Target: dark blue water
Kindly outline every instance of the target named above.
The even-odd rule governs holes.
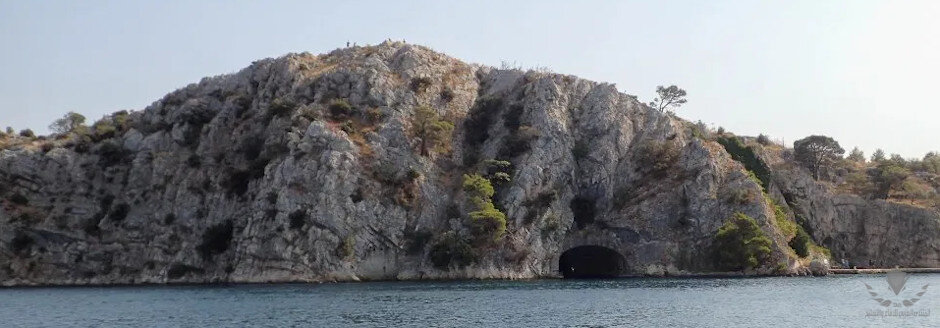
[[[0,289],[0,327],[90,327],[94,326],[167,327],[257,326],[264,327],[606,327],[711,326],[731,327],[780,326],[814,327],[829,326],[940,326],[940,283],[940,274],[911,275],[907,285],[909,290],[919,290],[925,283],[933,284],[912,308],[930,316],[868,317],[866,311],[882,309],[866,292],[865,282],[884,295],[889,292],[883,275],[854,275],[819,278],[685,279],[634,279],[577,281],[567,280],[349,283],[313,285],[277,285],[45,288]]]

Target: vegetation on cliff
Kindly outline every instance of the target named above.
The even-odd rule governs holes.
[[[742,213],[735,213],[732,217],[728,218],[715,235],[715,245],[717,266],[727,271],[738,271],[755,268],[767,264],[770,259],[771,249],[771,241],[760,228],[756,220]]]

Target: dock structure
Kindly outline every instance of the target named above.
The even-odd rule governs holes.
[[[866,268],[862,269],[850,268],[832,268],[828,270],[830,274],[884,274],[890,271],[897,270],[907,273],[940,273],[940,268]]]

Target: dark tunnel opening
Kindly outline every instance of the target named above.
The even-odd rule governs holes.
[[[616,251],[607,247],[597,246],[580,246],[568,250],[563,253],[559,260],[559,269],[563,277],[567,279],[584,279],[613,278],[623,275],[626,267],[624,258]]]

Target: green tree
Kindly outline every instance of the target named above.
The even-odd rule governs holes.
[[[464,267],[470,264],[475,260],[476,256],[471,246],[465,239],[458,236],[456,232],[452,231],[448,231],[439,236],[437,240],[430,248],[428,255],[434,267],[442,270],[446,270],[453,266],[459,268]]]
[[[890,161],[884,161],[876,168],[873,180],[876,187],[876,197],[883,199],[889,198],[891,192],[899,189],[901,185],[910,175],[910,171],[902,166]]]
[[[61,118],[55,120],[49,127],[53,132],[60,134],[65,134],[73,132],[80,132],[76,130],[86,129],[85,124],[86,118],[82,115],[78,113],[72,112],[68,112]]]
[[[922,164],[925,171],[935,174],[940,174],[940,155],[936,152],[929,152],[923,157]]]
[[[872,154],[871,161],[876,163],[879,162],[886,160],[885,153],[882,149],[876,149],[874,153]]]
[[[411,131],[413,136],[419,140],[418,145],[422,156],[429,156],[429,148],[441,149],[445,146],[447,141],[450,140],[454,125],[446,120],[441,119],[437,112],[433,109],[427,106],[419,106],[415,111],[412,121]]]
[[[506,228],[506,218],[505,214],[495,207],[490,198],[495,194],[495,190],[489,180],[479,174],[463,175],[463,189],[467,198],[473,209],[469,214],[471,230],[478,241],[485,242],[490,242],[499,240],[505,234]]]
[[[97,121],[93,124],[91,129],[97,140],[101,140],[105,139],[110,138],[116,135],[117,131],[117,127],[113,124],[111,120],[106,117]]]
[[[900,154],[891,154],[889,159],[887,160],[897,165],[907,168],[909,164],[907,160],[903,158]]]
[[[870,178],[866,173],[859,171],[853,171],[846,176],[846,183],[849,187],[852,192],[858,195],[869,195],[873,189],[872,182]]]
[[[837,159],[841,158],[844,153],[844,149],[839,144],[839,143],[830,137],[818,135],[813,135],[794,142],[794,154],[797,161],[810,170],[813,174],[814,179],[818,180],[821,169],[827,167]]]
[[[913,204],[917,200],[923,200],[928,199],[930,195],[933,190],[930,186],[928,186],[916,179],[910,177],[901,182],[900,189],[905,197]]]
[[[750,268],[755,268],[768,262],[771,254],[771,242],[760,228],[754,219],[742,213],[738,212],[726,221],[719,229],[716,235],[715,245],[717,254],[717,266],[723,270],[738,271]]]
[[[506,215],[494,207],[493,202],[483,202],[477,210],[469,213],[471,220],[471,229],[474,235],[494,241],[496,241],[503,237],[506,231]]]
[[[865,163],[866,161],[864,153],[857,147],[854,147],[847,157],[848,160],[853,161],[859,163]]]
[[[489,180],[479,174],[465,175],[463,177],[463,189],[472,203],[477,204],[481,202],[487,201],[496,193]]]
[[[668,87],[658,86],[656,90],[658,97],[648,104],[650,106],[661,111],[664,111],[670,107],[677,108],[687,102],[685,98],[687,94],[686,91],[674,85]]]

